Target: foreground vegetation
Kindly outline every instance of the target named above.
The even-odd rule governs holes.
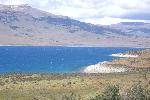
[[[108,74],[17,74],[1,75],[0,78],[0,100],[123,100],[121,99],[128,100],[149,100],[144,98],[149,98],[150,88],[150,74],[148,71],[147,73],[143,72],[135,72],[133,73],[128,73]],[[135,95],[139,96],[141,97],[135,97],[137,96]],[[114,97],[114,99],[110,98]],[[129,98],[126,97],[131,97]]]

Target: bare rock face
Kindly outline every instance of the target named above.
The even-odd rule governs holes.
[[[150,24],[146,23],[139,24],[133,23],[122,23],[114,25],[106,26],[104,26],[100,25],[100,26],[82,22],[75,20],[65,16],[59,16],[46,12],[39,10],[28,5],[0,5],[0,45],[48,45],[55,46],[59,45],[64,46],[88,46],[109,47],[150,47],[150,34],[148,34],[150,31]]]

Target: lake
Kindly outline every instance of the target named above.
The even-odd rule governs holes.
[[[79,72],[84,68],[87,66],[95,64],[99,62],[108,61],[110,61],[114,59],[116,57],[108,56],[115,53],[119,53],[128,51],[133,50],[142,50],[142,48],[116,48],[96,47],[61,47],[41,46],[0,46],[0,73],[19,72],[31,72],[36,73],[40,72],[45,73],[43,72],[50,73],[66,73]]]

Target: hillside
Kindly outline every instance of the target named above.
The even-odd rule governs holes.
[[[115,25],[105,26],[99,25],[95,25],[78,21],[65,16],[54,15],[50,13],[39,10],[28,5],[17,5],[19,6],[11,5],[0,5],[0,45],[37,45],[58,46],[58,45],[65,46],[89,46],[110,47],[150,47],[150,36],[149,32],[150,28],[149,29],[150,24],[145,23],[138,25],[133,24],[135,23],[131,23],[130,27],[126,27],[126,25],[119,24]],[[143,34],[146,33],[146,35]]]

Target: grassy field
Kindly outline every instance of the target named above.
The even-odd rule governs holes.
[[[64,98],[68,97],[66,96],[73,96],[75,99],[72,100],[89,100],[93,97],[97,96],[99,94],[109,85],[118,85],[120,88],[120,93],[123,93],[129,90],[132,85],[138,82],[140,82],[143,87],[150,88],[150,74],[148,71],[147,73],[143,72],[135,72],[133,73],[128,73],[108,74],[17,74],[1,75],[0,78],[0,100],[68,100]],[[67,99],[69,100],[71,100],[71,99]]]

